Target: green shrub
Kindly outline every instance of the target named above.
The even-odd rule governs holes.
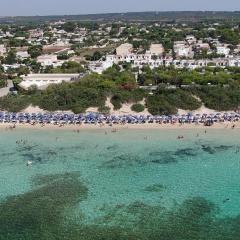
[[[149,112],[153,115],[166,115],[175,114],[177,113],[177,109],[176,107],[171,105],[163,96],[159,95],[151,96],[150,95],[147,99],[146,105],[147,107]]]
[[[165,96],[169,103],[177,108],[183,109],[186,110],[195,110],[201,107],[202,103],[198,101],[195,97],[193,97],[191,93],[187,91],[185,91],[181,89],[175,89],[177,90],[169,91],[171,92],[166,91]]]
[[[238,86],[231,87],[211,86],[203,86],[205,87],[196,88],[191,91],[199,97],[200,97],[205,106],[211,109],[214,109],[220,111],[237,110],[240,106],[240,87]]]
[[[131,108],[131,110],[138,113],[143,112],[145,108],[144,105],[140,104],[133,104]]]
[[[0,80],[0,88],[2,88],[6,87],[6,81],[1,79]]]
[[[31,97],[30,96],[20,95],[14,95],[10,94],[4,97],[0,98],[0,109],[3,110],[11,112],[18,112],[24,109],[30,105],[32,101]]]
[[[122,106],[122,102],[121,104],[122,101],[121,96],[117,94],[115,95],[111,98],[111,103],[113,104],[114,108],[114,110],[119,110]]]

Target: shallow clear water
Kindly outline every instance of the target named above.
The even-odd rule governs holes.
[[[110,131],[106,134],[104,130],[89,130],[77,132],[66,130],[55,131],[41,130],[17,130],[11,131],[0,131],[0,198],[3,202],[7,197],[26,193],[32,191],[35,187],[32,182],[33,176],[78,172],[80,181],[88,188],[88,194],[85,199],[74,206],[72,213],[77,216],[80,212],[84,214],[84,224],[95,223],[99,217],[104,216],[112,209],[140,202],[149,206],[160,206],[170,210],[181,204],[188,199],[196,197],[201,197],[215,204],[219,209],[217,214],[219,218],[240,216],[240,129],[232,130],[228,129],[220,130],[208,129],[206,134],[203,130],[121,130],[115,134]],[[184,140],[178,140],[177,135],[184,135]],[[32,166],[26,167],[27,161],[33,161]],[[105,220],[104,224],[113,224]],[[126,219],[130,216],[125,215]]]

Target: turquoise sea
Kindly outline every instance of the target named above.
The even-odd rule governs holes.
[[[0,240],[65,239],[82,239],[86,240],[105,239],[168,240],[207,239],[240,239],[240,129],[221,129],[193,130],[121,130],[115,133],[102,130],[83,130],[79,132],[68,130],[23,130],[17,129],[12,131],[1,130],[0,135]],[[177,135],[183,135],[184,139],[178,140]],[[33,164],[26,166],[29,161]]]

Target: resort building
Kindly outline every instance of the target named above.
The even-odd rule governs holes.
[[[26,76],[23,76],[23,81],[18,85],[22,88],[26,90],[30,89],[29,88],[34,86],[41,90],[46,88],[47,87],[51,84],[59,84],[63,82],[69,82],[77,80],[81,77],[80,76],[79,74],[30,74]]]
[[[224,68],[230,66],[240,66],[240,57],[236,56],[229,56],[230,50],[227,45],[221,45],[218,43],[219,48],[217,48],[219,54],[227,56],[228,57],[224,57],[212,59],[193,59],[194,55],[194,49],[203,50],[207,50],[207,53],[211,53],[211,49],[209,43],[203,42],[203,40],[197,40],[192,36],[188,36],[185,41],[178,41],[174,42],[174,46],[175,58],[173,56],[169,55],[164,56],[164,49],[162,44],[152,44],[149,50],[146,51],[146,53],[139,54],[132,51],[132,45],[127,43],[119,46],[116,50],[116,54],[106,55],[105,60],[101,59],[100,61],[92,62],[89,63],[89,70],[101,74],[105,70],[110,67],[114,64],[129,63],[134,68],[138,68],[140,69],[146,65],[153,69],[162,66],[167,67],[172,66],[181,69],[185,68],[193,70],[197,68],[212,67],[219,67]],[[192,45],[188,44],[191,43]]]
[[[108,67],[112,66],[114,64],[118,64],[122,62],[132,63],[132,67],[137,67],[141,69],[142,67],[148,65],[151,69],[156,68],[161,66],[170,67],[168,66],[173,66],[176,68],[182,68],[193,69],[207,67],[219,67],[224,68],[229,66],[231,67],[236,66],[234,67],[240,66],[240,57],[235,57],[208,59],[175,59],[175,60],[171,57],[164,57],[160,56],[156,58],[152,57],[156,55],[146,54],[130,54],[126,56],[108,55],[106,57],[106,61],[100,66],[102,67],[101,72],[97,71],[95,71],[92,67],[92,71],[100,73]],[[105,66],[106,68],[103,67]]]

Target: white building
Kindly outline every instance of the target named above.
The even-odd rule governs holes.
[[[89,70],[96,73],[101,74],[107,69],[113,66],[113,61],[109,60],[105,60],[107,61],[101,61],[93,62],[89,64]]]
[[[215,48],[217,48],[217,54],[222,55],[228,56],[230,52],[230,48],[228,48],[228,45],[224,44],[220,45],[219,45]]]
[[[16,63],[11,65],[7,64],[2,64],[2,65],[4,69],[4,71],[8,71],[10,69],[17,69],[21,67],[22,66],[26,66],[24,64],[20,64]]]
[[[111,64],[119,64],[120,62],[124,62],[131,63],[132,67],[139,67],[140,69],[144,66],[148,65],[151,68],[156,68],[162,66],[168,67],[171,66],[182,69],[183,68],[191,69],[192,70],[197,68],[212,67],[219,67],[224,68],[230,66],[240,67],[240,57],[217,58],[215,59],[201,59],[197,60],[193,59],[175,59],[175,60],[171,57],[163,57],[153,58],[151,57],[155,55],[147,54],[130,54],[126,56],[108,55],[106,57],[106,63]]]
[[[23,76],[23,81],[18,85],[22,88],[26,90],[28,90],[30,87],[35,86],[39,89],[44,89],[51,84],[59,84],[63,82],[68,82],[76,80],[79,78],[79,74],[30,74],[26,76]]]
[[[231,67],[240,67],[240,58],[239,57],[237,58],[232,58],[227,61],[229,61],[228,65]]]
[[[192,51],[192,46],[187,45],[185,42],[186,41],[178,41],[174,43],[174,51],[176,55],[176,57],[180,57],[193,58],[194,54],[193,49]]]
[[[20,59],[25,59],[29,57],[30,57],[30,56],[27,51],[19,51],[16,53],[16,57]]]
[[[133,62],[138,61],[146,61],[144,60],[148,61],[151,60],[151,54],[137,54],[131,53],[133,54],[123,55],[107,55],[106,57],[106,61],[113,62],[115,64],[119,64],[119,62],[135,63]]]
[[[191,45],[196,44],[197,40],[195,37],[196,36],[191,35],[187,35],[189,36],[185,36],[187,37],[185,38],[188,44]]]
[[[106,58],[106,62],[109,64],[119,64],[120,62],[124,62],[131,63],[132,65],[132,67],[137,67],[141,68],[146,65],[150,66],[150,68],[154,68],[162,66],[170,66],[172,62],[173,59],[169,57],[165,57],[159,56],[157,58],[153,58],[153,56],[157,56],[149,53],[143,54],[132,54],[134,53],[127,55],[123,56],[117,55],[107,55]]]

